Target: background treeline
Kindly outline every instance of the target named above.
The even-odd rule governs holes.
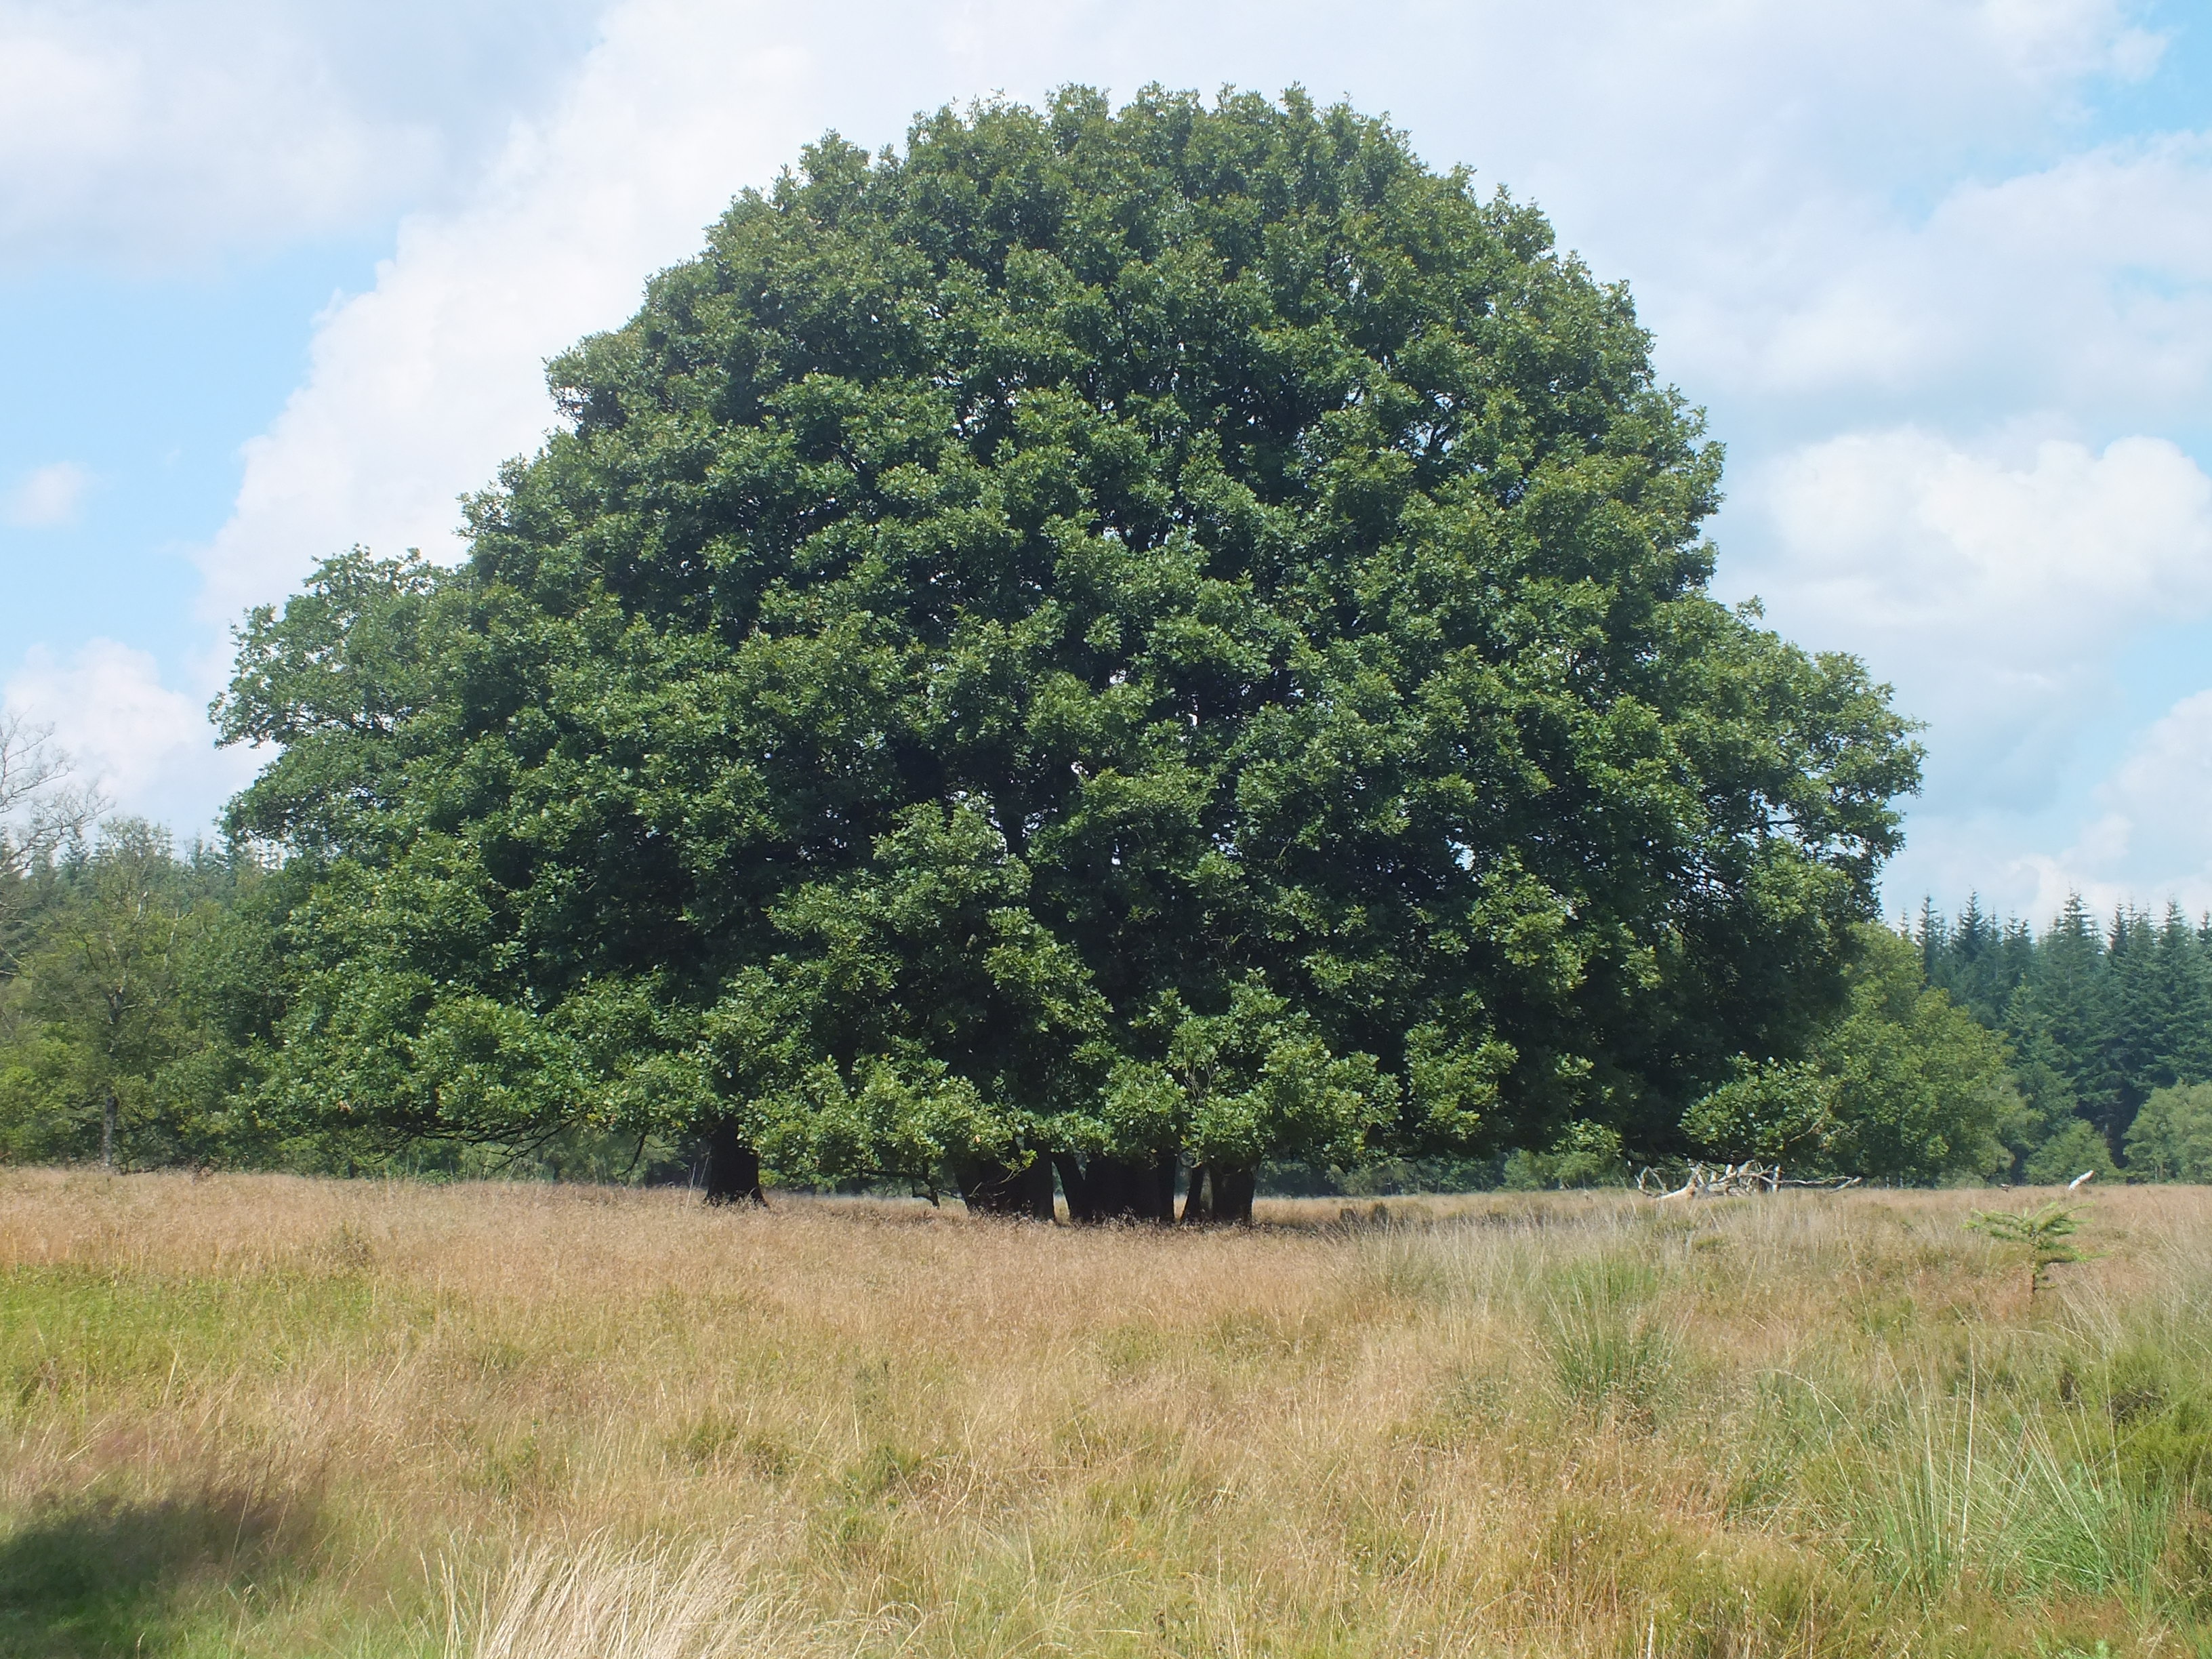
[[[0,957],[0,1154],[15,1162],[104,1161],[127,1167],[187,1164],[319,1167],[319,1137],[274,1133],[258,1099],[252,972],[237,957],[262,871],[254,861],[201,841],[179,849],[167,830],[137,818],[122,818],[17,859],[0,874],[0,920],[4,921],[4,955]]]
[[[681,1178],[689,1169],[678,1149],[581,1130],[526,1144],[428,1141],[398,1147],[361,1135],[293,1101],[272,1073],[272,1030],[283,1009],[285,873],[234,845],[198,839],[180,846],[163,826],[122,817],[27,850],[1,832],[0,967],[0,1162],[284,1170],[322,1174],[394,1173],[592,1179]]]
[[[1605,1125],[1581,1122],[1546,1147],[1498,1146],[1459,1158],[1378,1158],[1359,1165],[1276,1161],[1261,1170],[1263,1189],[1312,1194],[1594,1184],[1622,1179],[1640,1159],[1699,1154],[1772,1157],[1802,1172],[1847,1171],[1910,1182],[1965,1179],[2054,1183],[2090,1169],[2139,1181],[2212,1181],[2212,919],[2124,909],[2100,919],[2075,898],[2043,929],[1990,915],[1974,900],[1954,919],[1926,906],[1908,929],[1863,928],[1846,1001],[1801,1060],[1753,1065],[1690,1108],[1676,1148],[1635,1146]],[[11,860],[0,884],[0,1155],[18,1164],[111,1161],[124,1169],[176,1165],[612,1180],[685,1180],[697,1149],[676,1138],[623,1135],[581,1127],[525,1142],[422,1140],[396,1147],[292,1098],[272,1060],[284,997],[288,874],[236,846],[199,840],[179,846],[165,829],[137,818],[117,818]]]
[[[2018,919],[2001,922],[1973,900],[1953,920],[1924,905],[1912,928],[1927,979],[2007,1042],[2019,1104],[2007,1133],[2021,1175],[2047,1179],[2124,1159],[2130,1175],[2143,1179],[2212,1180],[2212,918],[2190,919],[2172,902],[2161,915],[2124,908],[2100,920],[2074,896],[2039,934]]]

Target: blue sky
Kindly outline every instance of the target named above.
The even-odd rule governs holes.
[[[2063,897],[2212,903],[2212,15],[2157,0],[1863,0],[1856,5],[1566,0],[1542,7],[1435,0],[976,0],[921,8],[856,0],[836,7],[676,0],[391,0],[372,6],[274,0],[0,0],[0,690],[10,711],[50,724],[120,805],[198,829],[254,763],[211,750],[202,711],[223,676],[228,626],[246,605],[279,600],[316,557],[356,541],[455,555],[453,501],[547,428],[539,363],[579,334],[622,319],[649,271],[688,254],[720,204],[830,126],[872,145],[896,141],[915,110],[998,92],[1033,100],[1055,84],[1306,87],[1394,115],[1424,155],[1537,201],[1600,274],[1631,283],[1667,375],[1707,410],[1731,458],[1717,586],[1808,645],[1860,653],[1928,725],[1929,778],[1886,890],[1892,908],[1982,894],[2039,918]]]

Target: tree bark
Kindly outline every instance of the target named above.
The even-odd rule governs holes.
[[[1254,1166],[1213,1167],[1210,1170],[1212,1195],[1210,1218],[1217,1224],[1250,1226],[1257,1174]]]
[[[1134,1159],[1095,1156],[1079,1167],[1072,1158],[1055,1159],[1070,1197],[1071,1218],[1081,1222],[1100,1223],[1118,1220],[1140,1220],[1172,1224],[1176,1218],[1175,1188],[1178,1159],[1172,1152]]]
[[[112,1173],[115,1168],[115,1147],[119,1115],[119,1104],[116,1093],[111,1089],[105,1094],[102,1112],[100,1163],[103,1170]]]
[[[764,1205],[765,1200],[761,1182],[758,1152],[744,1142],[734,1124],[722,1121],[711,1128],[707,1141],[703,1188],[704,1201],[711,1206],[734,1203]]]
[[[1252,1167],[1201,1163],[1192,1169],[1182,1218],[1185,1224],[1250,1224],[1257,1173]]]
[[[1060,1178],[1060,1185],[1067,1199],[1071,1222],[1078,1224],[1087,1224],[1097,1218],[1092,1201],[1091,1184],[1082,1163],[1073,1155],[1055,1153],[1052,1158],[1052,1164]]]
[[[1151,1201],[1147,1218],[1170,1224],[1176,1220],[1176,1184],[1181,1159],[1177,1153],[1168,1152],[1158,1155],[1152,1165]]]
[[[1189,1174],[1181,1219],[1182,1224],[1188,1225],[1203,1224],[1211,1219],[1210,1164],[1201,1162],[1194,1165]]]
[[[960,1170],[962,1198],[972,1213],[1049,1220],[1054,1218],[1053,1164],[1040,1154],[1018,1170],[998,1164],[973,1164]]]
[[[1088,1161],[1087,1171],[1092,1191],[1092,1219],[1098,1222],[1138,1218],[1144,1212],[1144,1197],[1139,1166],[1126,1160],[1096,1156]]]

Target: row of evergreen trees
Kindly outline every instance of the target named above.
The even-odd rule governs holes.
[[[2014,1138],[2052,1148],[2044,1162],[2091,1164],[2118,1153],[2131,1164],[2178,1164],[2197,1177],[2189,1122],[2173,1129],[2174,1099],[2160,1094],[2212,1082],[2212,915],[2192,921],[2173,902],[2161,915],[2125,907],[2100,920],[2075,895],[2041,933],[2017,918],[2001,921],[1973,898],[1952,919],[1926,902],[1907,930],[1921,950],[1926,977],[2008,1043],[2023,1120]],[[2148,1121],[2143,1110],[2155,1098],[2160,1103]],[[2179,1133],[2179,1149],[2164,1145]]]

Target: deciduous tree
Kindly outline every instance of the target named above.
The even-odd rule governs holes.
[[[1122,110],[1074,88],[1042,111],[996,104],[922,120],[898,156],[825,139],[771,191],[740,197],[696,258],[656,277],[636,318],[554,362],[562,428],[470,505],[471,557],[452,574],[351,554],[245,628],[222,729],[282,750],[234,806],[234,830],[285,846],[305,877],[275,1085],[298,1108],[408,1134],[529,1136],[576,1121],[690,1128],[793,1179],[952,1178],[979,1206],[1038,1212],[1054,1169],[1079,1215],[1169,1217],[1180,1163],[1200,1166],[1200,1212],[1243,1215],[1259,1159],[1507,1145],[1589,1122],[1654,1147],[1737,1054],[1791,1056],[1839,995],[1841,963],[1917,765],[1903,724],[1854,659],[1802,653],[1706,593],[1721,458],[1680,397],[1657,383],[1629,297],[1559,252],[1536,210],[1420,166],[1402,136],[1348,109],[1146,92]]]

